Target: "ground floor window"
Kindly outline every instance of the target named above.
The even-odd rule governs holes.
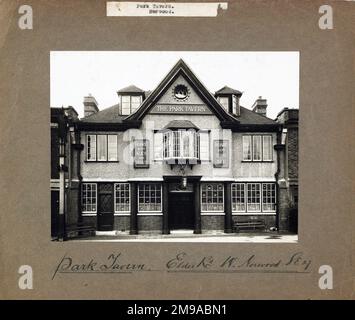
[[[245,188],[245,184],[243,183],[234,183],[236,184],[232,184],[232,210],[234,211],[241,212],[245,212],[246,210]]]
[[[204,212],[223,212],[224,210],[224,187],[222,183],[205,183],[201,184],[201,211]]]
[[[276,212],[276,187],[275,183],[232,183],[232,210],[235,212],[248,212],[252,213],[257,212]]]
[[[143,183],[138,185],[138,211],[141,212],[161,212],[162,210],[162,188],[161,184],[157,183]]]
[[[275,184],[271,183],[263,183],[262,186],[262,210],[265,211],[275,211],[276,209],[276,189]]]
[[[82,186],[82,193],[81,197],[82,203],[82,212],[85,213],[96,213],[97,209],[97,185],[94,183],[83,183]]]
[[[115,205],[115,213],[130,212],[130,184],[128,183],[116,183],[115,186],[115,199],[114,197]]]

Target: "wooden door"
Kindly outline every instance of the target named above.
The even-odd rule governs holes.
[[[98,231],[112,231],[114,224],[114,208],[113,187],[113,183],[99,183],[98,198]]]

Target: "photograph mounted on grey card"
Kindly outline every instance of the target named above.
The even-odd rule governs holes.
[[[294,243],[298,242],[298,133],[299,99],[299,52],[188,52],[172,51],[166,52],[144,51],[52,51],[50,55],[51,209],[51,240],[169,242]]]

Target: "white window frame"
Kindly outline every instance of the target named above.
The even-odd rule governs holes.
[[[262,190],[261,188],[262,207],[262,212],[276,212],[276,207],[277,203],[276,196],[277,198],[276,185],[275,183],[262,183],[261,186]],[[274,205],[274,209],[270,210],[265,210],[264,207],[264,185],[269,186],[273,186],[271,192],[273,192],[272,198],[274,198],[274,202],[269,203],[269,202],[266,204],[272,204]]]
[[[218,101],[220,104],[224,109],[224,110],[228,112],[229,110],[229,97],[218,97]],[[221,102],[223,101],[226,102],[226,106],[225,103]]]
[[[140,95],[136,96],[138,95],[131,95],[130,98],[130,113],[133,113],[137,111],[135,110],[138,110],[142,102],[142,96]],[[136,101],[135,104],[134,102],[135,107],[133,107],[133,98],[139,98],[138,106]]]
[[[245,162],[272,162],[273,160],[273,135],[269,134],[243,134],[242,137],[242,161]],[[250,140],[251,152],[251,159],[248,159],[244,158],[245,153],[244,151],[245,149],[244,142],[245,138]],[[260,142],[261,154],[260,152],[261,158],[259,159],[255,159],[254,144],[254,140],[258,138],[259,140],[260,138]],[[270,158],[268,159],[264,159],[264,139],[265,141],[267,136],[270,140],[269,149],[270,147]]]
[[[97,139],[96,134],[87,134],[86,137],[86,160],[92,162],[96,162],[97,160]],[[95,145],[94,150],[95,150],[93,154],[92,150],[92,146],[93,144]],[[89,138],[90,140],[90,159],[89,156]],[[94,143],[92,142],[92,138],[94,137]],[[94,155],[94,159],[93,157]]]
[[[261,135],[252,135],[252,161],[255,162],[262,162],[263,158],[263,149],[262,140],[263,140]],[[256,154],[255,149],[257,145],[258,144],[254,141],[258,139],[259,140],[259,144],[260,150],[259,149],[260,158],[255,158]]]
[[[130,183],[128,182],[116,182],[118,183],[114,183],[114,214],[117,215],[130,215],[131,211],[131,190]],[[128,191],[129,209],[124,211],[120,211],[116,209],[117,200],[116,191],[116,186],[118,185],[128,185]],[[126,192],[126,191],[127,190],[123,191]]]
[[[237,113],[237,98],[234,94],[232,97],[232,113],[236,115]]]
[[[130,115],[131,113],[131,100],[130,95],[122,95],[121,98],[121,114],[124,115]],[[127,101],[123,102],[124,98],[128,98],[128,103]],[[128,109],[128,113],[124,113],[124,110],[127,111]],[[128,108],[127,110],[127,106],[126,104],[128,104]],[[124,108],[124,104],[125,104],[125,108]]]
[[[110,162],[117,162],[118,160],[118,139],[117,135],[113,134],[108,134],[107,137],[107,161]],[[115,153],[115,157],[114,159],[110,159],[110,151],[109,146],[110,142],[110,138],[113,139],[111,138],[115,137],[115,146],[116,144]]]
[[[247,202],[246,203],[247,207],[247,211],[248,213],[253,212],[262,212],[262,198],[261,187],[261,183],[246,183],[246,189],[247,193],[246,194],[246,198]],[[253,210],[249,209],[249,192],[248,188],[250,184],[251,187],[252,185],[259,186],[259,205],[259,209]],[[250,204],[258,204],[257,202],[253,203]],[[252,193],[252,190],[251,191]]]
[[[138,184],[137,193],[137,208],[138,214],[141,213],[162,213],[163,207],[163,195],[162,184],[160,183],[152,183],[146,182],[148,183],[140,183]],[[140,198],[139,196],[140,186],[143,185],[160,185],[160,196],[161,200],[160,205],[160,210],[140,210],[139,207],[140,201],[139,203]]]
[[[163,133],[163,160],[176,159],[199,159],[199,153],[198,155],[199,148],[198,144],[200,140],[196,137],[199,133],[194,130],[184,130],[175,130],[167,131]],[[188,138],[187,155],[185,153],[184,139]]]
[[[95,186],[95,197],[94,195],[95,203],[95,210],[87,211],[89,210],[82,210],[82,214],[87,216],[91,215],[95,215],[97,214],[98,202],[97,183],[82,183],[81,188],[81,207],[83,208],[84,206],[84,186],[91,185],[91,187]],[[85,204],[85,209],[87,208],[87,204]],[[85,197],[85,199],[88,199],[88,197]],[[88,191],[86,190],[85,190],[86,193]],[[93,199],[93,197],[90,198]]]
[[[262,161],[272,161],[273,159],[273,147],[272,149],[273,143],[273,136],[271,135],[263,135],[262,138]],[[269,140],[269,147],[270,157],[269,159],[265,159],[265,145],[266,145],[265,141],[267,137]]]
[[[231,196],[232,208],[232,212],[242,213],[246,213],[247,211],[247,190],[246,183],[232,183],[231,186]],[[237,194],[238,190],[233,190],[233,187],[237,187],[238,185],[241,186],[243,186],[244,198],[244,210],[235,210],[233,209],[233,205],[234,201],[233,200],[237,198]],[[234,191],[236,194],[236,196],[234,197],[233,196]],[[235,202],[236,204],[238,203],[236,202]]]
[[[203,182],[205,183],[201,183],[200,192],[200,199],[201,209],[201,213],[224,213],[225,207],[224,191],[224,187],[223,183],[218,183],[214,182],[208,183],[210,182]],[[222,195],[223,203],[222,201],[223,209],[221,210],[203,210],[202,207],[203,206],[202,199],[203,186],[204,184],[207,188],[207,185],[214,185],[219,186],[217,185],[222,185]],[[206,194],[206,198],[207,200],[207,196]],[[207,193],[207,190],[206,191]],[[212,191],[213,193],[213,190]],[[217,191],[218,193],[218,190]],[[218,205],[218,202],[217,203]],[[208,203],[207,204],[208,206]]]

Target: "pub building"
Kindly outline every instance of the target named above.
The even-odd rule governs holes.
[[[84,118],[76,120],[73,134],[68,136],[68,143],[72,145],[70,158],[73,167],[66,181],[65,211],[67,228],[75,222],[91,226],[97,231],[118,231],[128,234],[168,234],[178,229],[191,230],[196,234],[218,231],[230,233],[250,227],[258,231],[277,230],[281,232],[289,232],[289,191],[285,178],[286,148],[283,139],[283,122],[270,119],[266,116],[268,102],[260,96],[250,110],[239,105],[242,92],[225,86],[213,94],[204,86],[183,60],[179,60],[166,76],[153,91],[148,92],[132,85],[117,91],[118,104],[99,110],[97,100],[91,95],[84,97]]]

